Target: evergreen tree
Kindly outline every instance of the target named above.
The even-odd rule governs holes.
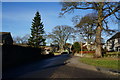
[[[40,45],[45,45],[45,39],[43,37],[44,32],[45,33],[44,29],[43,22],[41,22],[41,17],[38,11],[37,11],[33,20],[31,28],[31,35],[29,39],[28,38],[28,43],[30,46],[38,48]]]

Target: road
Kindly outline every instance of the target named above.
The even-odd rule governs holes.
[[[65,55],[62,55],[50,58],[45,60],[39,61],[38,61],[34,63],[29,64],[18,67],[4,72],[2,76],[3,76],[3,79],[14,78],[16,79],[21,78],[32,78],[36,79],[41,78],[117,78],[117,76],[106,74],[99,72],[90,70],[82,69],[84,68],[79,68],[74,65],[74,66],[71,64],[68,65],[66,64],[65,63],[66,60],[70,59],[70,56],[67,54],[63,54]]]

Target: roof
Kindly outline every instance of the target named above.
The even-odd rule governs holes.
[[[120,32],[118,32],[109,39],[107,41],[118,38],[120,38]]]
[[[0,32],[0,35],[10,34],[10,32]]]
[[[13,41],[12,37],[10,33],[11,32],[0,32],[0,43],[2,43],[4,39],[5,40],[6,40],[8,44],[11,40],[12,43]]]

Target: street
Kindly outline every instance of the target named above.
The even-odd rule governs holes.
[[[36,79],[41,78],[117,78],[118,76],[107,74],[96,71],[89,70],[77,67],[76,66],[78,65],[72,65],[74,64],[70,63],[71,64],[67,63],[65,65],[65,61],[71,58],[68,54],[62,54],[64,55],[60,55],[55,57],[49,58],[45,60],[39,61],[34,63],[28,64],[30,65],[25,65],[12,69],[8,71],[3,72],[2,78],[4,79],[9,78],[16,78],[14,79],[23,78],[35,78],[33,79],[38,78]],[[74,56],[73,59],[74,61]]]

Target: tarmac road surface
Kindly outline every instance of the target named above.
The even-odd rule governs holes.
[[[17,79],[22,79],[26,78],[25,79],[29,78],[33,79],[34,77],[34,79],[45,78],[79,78],[83,79],[96,78],[110,78],[117,79],[118,77],[119,76],[107,74],[99,72],[94,70],[90,70],[82,68],[77,67],[75,67],[79,65],[75,64],[77,65],[73,64],[72,64],[74,61],[72,63],[67,63],[66,65],[65,61],[70,59],[71,57],[70,58],[69,54],[62,54],[64,55],[60,55],[55,57],[50,58],[40,61],[35,62],[28,65],[24,65],[10,70],[3,72],[2,77],[2,79],[14,79],[12,78]],[[72,60],[74,60],[74,57],[72,57]]]

